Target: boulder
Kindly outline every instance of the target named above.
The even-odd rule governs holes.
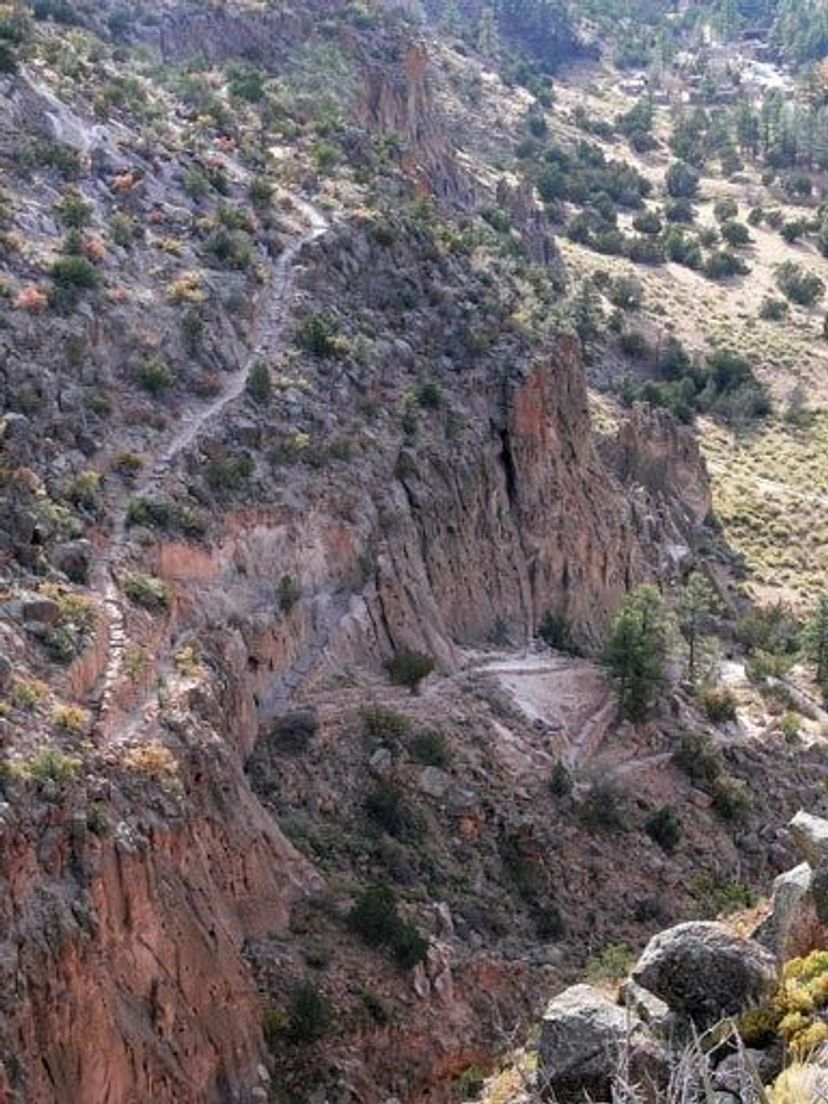
[[[84,539],[75,541],[63,542],[55,547],[50,557],[55,567],[66,575],[73,583],[84,583],[88,578],[92,556],[92,547],[90,541]]]
[[[547,1007],[542,1023],[538,1051],[538,1086],[541,1092],[561,1104],[582,1104],[587,1097],[598,1100],[610,1099],[615,1075],[621,1066],[625,1067],[627,1079],[641,1088],[642,1099],[656,1100],[668,1077],[668,1060],[666,1051],[654,1040],[641,1020],[630,1011],[620,1007],[592,986],[582,984],[570,987],[553,999]]]
[[[51,599],[38,597],[25,601],[22,606],[22,617],[25,622],[39,623],[43,625],[54,626],[60,618],[60,609],[57,602]]]
[[[791,933],[809,907],[812,878],[812,871],[809,863],[803,863],[777,876],[773,885],[771,913],[756,933],[757,940],[779,957],[784,957]]]
[[[650,941],[632,972],[633,980],[663,999],[673,1011],[687,1015],[702,1025],[710,1024],[725,1016],[737,1014],[748,1005],[759,1002],[773,991],[776,983],[775,960],[767,951],[755,941],[738,936],[722,923],[701,921],[680,924],[656,935]]]
[[[813,872],[810,887],[810,898],[813,904],[816,915],[821,924],[828,924],[828,860],[816,868]]]
[[[800,810],[789,823],[793,837],[803,859],[813,867],[817,867],[828,860],[828,820]]]
[[[649,1026],[658,1028],[667,1021],[670,1014],[667,1004],[658,997],[628,978],[621,986],[619,991],[620,1003],[631,1011]]]
[[[11,682],[13,673],[13,665],[6,655],[0,653],[0,692],[5,692],[8,688]]]
[[[393,754],[390,748],[382,746],[374,751],[369,760],[369,768],[373,774],[381,778],[388,778],[393,772],[394,763],[393,760]]]
[[[738,1098],[752,1099],[755,1094],[754,1071],[765,1085],[772,1082],[782,1069],[783,1053],[781,1045],[764,1050],[745,1049],[744,1053],[733,1053],[726,1056],[715,1069],[712,1081],[714,1089],[735,1094]]]
[[[436,766],[427,766],[422,770],[419,780],[419,788],[425,795],[438,799],[442,799],[452,783],[452,777]]]

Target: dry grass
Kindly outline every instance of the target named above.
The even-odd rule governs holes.
[[[632,266],[645,287],[644,303],[633,324],[655,342],[673,334],[698,356],[726,347],[748,358],[774,401],[777,417],[751,431],[736,435],[705,419],[699,426],[713,478],[715,507],[730,545],[744,557],[752,593],[769,601],[781,597],[806,608],[823,586],[828,568],[828,415],[820,409],[828,406],[828,344],[822,336],[823,304],[810,311],[792,304],[785,320],[774,322],[757,317],[765,296],[781,297],[775,283],[774,266],[785,260],[795,260],[828,282],[828,261],[808,242],[789,245],[777,231],[762,226],[750,229],[753,244],[740,251],[752,269],[748,275],[717,283],[680,265]],[[619,91],[617,73],[594,68],[574,73],[556,85],[556,106],[550,118],[552,133],[564,140],[585,136],[565,121],[578,103],[593,117],[609,121],[635,101]],[[714,202],[725,195],[737,200],[742,221],[752,206],[781,210],[786,219],[812,213],[787,202],[780,191],[762,185],[757,169],[747,166],[739,182],[708,175],[701,180],[696,227],[715,225]],[[654,182],[650,207],[662,203],[661,182],[671,156],[666,143],[670,132],[668,109],[658,106],[655,129],[664,146],[646,155],[638,155],[624,143],[597,142],[608,156],[626,158]],[[561,250],[571,276],[577,278],[602,269],[615,276],[630,272],[629,260],[601,255],[560,237]],[[812,417],[795,422],[783,416],[797,394],[806,396]],[[599,406],[599,424],[608,423]],[[620,220],[626,229],[630,219],[623,214]]]

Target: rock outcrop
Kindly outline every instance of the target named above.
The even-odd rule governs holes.
[[[496,194],[497,204],[508,214],[511,225],[519,233],[521,242],[530,260],[534,263],[553,270],[555,276],[562,286],[565,282],[565,272],[560,252],[556,244],[549,219],[537,196],[534,186],[528,180],[513,185],[504,177],[499,181]]]
[[[185,764],[174,781],[187,791],[187,812],[178,812],[174,789],[166,797],[147,779],[147,800],[156,810],[115,823],[105,814],[93,821],[91,810],[105,808],[106,792],[83,794],[69,809],[48,782],[26,803],[0,804],[0,881],[5,888],[0,913],[0,1098],[13,1104],[68,1101],[122,1104],[135,1100],[174,1100],[182,1104],[220,1104],[248,1090],[266,1053],[261,1034],[262,1011],[243,952],[244,942],[265,932],[286,932],[293,903],[318,884],[318,877],[261,810],[232,761],[193,736],[181,750]],[[2,1094],[4,1072],[9,1095]]]
[[[360,114],[364,125],[371,131],[403,139],[402,166],[421,195],[430,196],[464,206],[470,206],[474,198],[472,182],[461,169],[446,133],[440,125],[428,77],[429,59],[426,49],[421,43],[405,49],[402,61],[392,68],[386,64],[369,66],[367,73],[367,87]]]
[[[580,1104],[586,1099],[605,1100],[610,1098],[613,1084],[623,1066],[628,1084],[635,1087],[638,1099],[656,1102],[668,1079],[667,1053],[663,1046],[655,1041],[635,1014],[613,1003],[600,991],[588,985],[575,985],[551,1000],[544,1015],[538,1047],[538,1086],[541,1093],[562,1104]]]
[[[756,937],[761,943],[783,958],[795,952],[799,945],[810,943],[822,933],[823,939],[828,932],[828,820],[800,809],[790,822],[789,827],[798,850],[804,862],[778,876],[774,882],[769,915],[757,930]]]
[[[403,453],[395,474],[403,495],[404,520],[386,541],[378,562],[378,623],[385,626],[393,645],[426,646],[444,655],[452,642],[468,644],[488,640],[499,623],[517,640],[530,639],[549,610],[564,618],[580,642],[596,641],[628,585],[643,572],[633,525],[626,519],[622,494],[601,466],[592,443],[579,350],[575,341],[562,341],[545,363],[537,365],[523,381],[508,387],[500,413],[497,393],[489,393],[491,430],[451,462],[436,452]]]
[[[755,942],[736,936],[726,925],[715,922],[688,922],[659,933],[650,942],[632,971],[633,980],[665,1001],[671,1010],[688,1016],[700,1025],[706,1026],[726,1016],[735,1014],[752,1003],[757,1003],[770,994],[776,982],[776,967],[772,956]]]

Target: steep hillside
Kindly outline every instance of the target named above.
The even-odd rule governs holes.
[[[618,349],[592,318],[584,242],[563,241],[536,169],[541,147],[515,151],[531,118],[538,142],[572,136],[565,79],[551,107],[544,93],[553,66],[590,53],[585,37],[549,5],[460,6],[458,29],[419,22],[408,6],[320,2],[310,4],[6,5],[1,12],[0,347],[0,754],[0,1096],[18,1104],[330,1100],[449,1100],[528,1028],[548,994],[611,945],[640,943],[660,924],[743,902],[791,857],[782,824],[801,804],[824,809],[823,707],[804,666],[776,665],[763,684],[745,679],[747,601],[737,589],[739,528],[711,524],[711,485],[693,425],[606,389],[620,375]],[[625,602],[660,591],[673,628],[652,710],[632,717],[603,660]],[[703,633],[705,680],[687,660],[687,600],[704,578]],[[719,472],[728,411],[710,406],[704,442],[720,502],[729,485]],[[640,195],[649,162],[638,173],[608,168]],[[654,282],[638,315],[644,314],[667,294]],[[470,20],[496,37],[464,42]],[[605,279],[598,306],[616,294]]]

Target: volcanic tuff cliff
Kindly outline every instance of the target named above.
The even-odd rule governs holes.
[[[9,180],[4,208],[2,594],[0,877],[0,1095],[27,1104],[250,1101],[320,1084],[333,1099],[445,1098],[452,1075],[495,1052],[569,960],[554,943],[566,937],[575,956],[619,927],[646,924],[648,885],[676,909],[691,869],[645,853],[636,872],[620,876],[612,843],[589,839],[574,818],[547,812],[549,771],[560,753],[576,767],[600,748],[645,776],[666,759],[678,725],[620,731],[601,674],[587,659],[550,660],[555,721],[524,696],[508,656],[532,639],[548,613],[568,625],[573,647],[594,648],[624,591],[638,581],[675,572],[709,510],[705,475],[689,431],[637,411],[612,445],[594,443],[578,341],[538,327],[559,300],[562,272],[547,222],[525,187],[503,185],[495,196],[456,154],[433,98],[427,49],[405,28],[330,5],[276,12],[170,6],[123,31],[126,40],[154,44],[171,69],[156,73],[123,47],[76,32],[71,63],[60,65],[60,32],[38,25],[17,72],[2,76],[2,153]],[[387,879],[399,887],[401,917],[429,937],[428,955],[408,974],[361,941],[345,918],[361,889]],[[343,71],[343,117],[318,119],[306,85],[287,109],[276,86],[265,110],[229,93],[217,63],[242,58],[297,82],[320,58]],[[318,977],[338,1032],[297,1045],[289,1003],[306,976]],[[428,652],[439,671],[421,698],[387,685],[380,664],[406,647]],[[676,778],[697,855],[735,856],[733,844],[689,786]],[[475,207],[497,201],[512,213],[515,245],[501,246]],[[81,255],[90,286],[61,300],[58,259]],[[600,877],[625,904],[627,921],[594,910],[591,885]],[[203,85],[174,65],[198,53],[212,65]],[[474,672],[487,644],[506,652],[506,668]],[[135,65],[135,86],[118,84],[123,65]],[[58,241],[69,210],[82,225]]]

